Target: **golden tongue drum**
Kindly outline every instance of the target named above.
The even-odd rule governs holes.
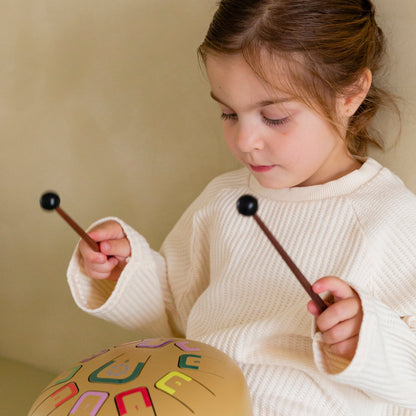
[[[161,338],[135,341],[108,348],[81,361],[58,376],[44,389],[33,405],[27,416],[73,416],[188,416],[252,416],[252,410],[248,388],[241,370],[228,356],[215,348],[206,344],[190,340]]]

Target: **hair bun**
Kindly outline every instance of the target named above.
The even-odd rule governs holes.
[[[375,16],[375,7],[371,0],[364,0],[363,4],[363,8],[366,14],[368,14],[370,18],[374,18]]]

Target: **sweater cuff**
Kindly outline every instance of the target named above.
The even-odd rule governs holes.
[[[360,292],[359,294],[363,311],[363,315],[357,347],[355,354],[352,360],[345,359],[334,354],[329,351],[329,347],[322,342],[322,335],[318,330],[313,336],[313,350],[316,365],[320,371],[332,377],[338,381],[348,384],[354,384],[358,375],[362,376],[364,369],[368,368],[369,363],[376,363],[378,360],[374,355],[379,349],[383,342],[382,335],[378,329],[377,306],[373,297],[366,293]],[[380,362],[379,365],[384,365]]]
[[[341,359],[328,355],[318,333],[314,334],[313,345],[314,358],[317,368],[335,382],[349,385],[363,391],[370,396],[381,398],[407,408],[416,409],[416,402],[414,397],[415,383],[414,357],[415,341],[412,329],[398,315],[379,300],[364,292],[359,292],[363,309],[363,318],[356,352],[354,358],[344,368],[341,364]]]
[[[84,273],[79,250],[79,242],[74,251],[67,270],[68,283],[72,294],[77,306],[87,313],[95,313],[97,309],[103,306],[112,293],[117,284],[117,282],[106,279],[105,280],[93,279]],[[121,224],[120,220],[112,217],[107,217],[93,223],[87,230],[87,232],[96,226],[109,220],[115,220]]]
[[[152,251],[143,237],[120,219],[113,217],[107,217],[92,224],[90,228],[109,220],[117,221],[122,227],[131,246],[131,256],[117,282],[93,279],[84,274],[79,261],[79,254],[77,246],[69,264],[67,275],[70,288],[74,299],[78,307],[89,314],[106,320],[129,329],[138,330],[145,334],[159,336],[171,333],[167,320],[159,276],[165,273],[165,263],[159,254]]]

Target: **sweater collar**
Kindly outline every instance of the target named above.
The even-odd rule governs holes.
[[[278,189],[265,188],[259,184],[254,175],[250,174],[249,179],[249,189],[257,194],[270,199],[282,201],[305,201],[320,200],[349,194],[357,189],[375,177],[383,167],[376,161],[369,157],[362,160],[364,161],[361,167],[340,178],[321,185],[317,185],[302,187],[297,187]]]

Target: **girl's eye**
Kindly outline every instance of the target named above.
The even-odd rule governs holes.
[[[263,116],[263,122],[267,125],[272,127],[276,126],[280,126],[285,124],[289,121],[289,117],[284,117],[280,119],[271,119]],[[233,113],[222,113],[221,115],[221,119],[225,121],[231,120],[235,121],[239,119],[238,118],[237,114]]]
[[[221,115],[221,119],[226,121],[229,120],[237,120],[237,115],[234,113],[222,113]]]
[[[289,117],[285,117],[280,119],[271,119],[263,116],[263,120],[266,125],[271,126],[278,126],[283,125],[289,121]],[[237,114],[233,113],[222,113],[221,115],[221,119],[226,121],[231,120],[236,121],[234,120],[238,120]]]
[[[286,124],[289,120],[289,117],[285,117],[280,119],[270,119],[266,117],[263,117],[263,120],[266,125],[271,126],[278,126]]]

